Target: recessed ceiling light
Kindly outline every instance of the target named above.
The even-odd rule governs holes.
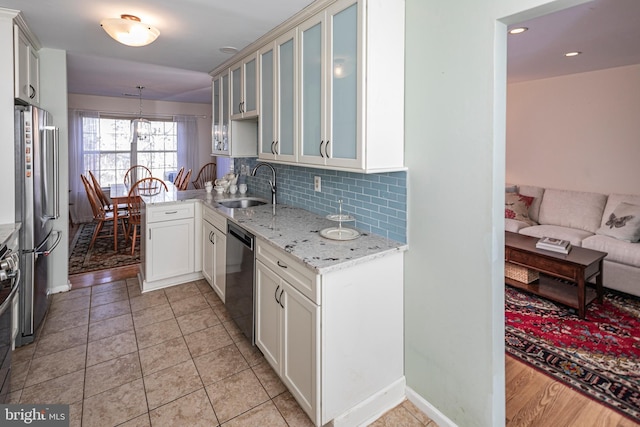
[[[507,32],[514,35],[516,34],[520,34],[525,32],[529,29],[526,27],[515,27],[517,28],[513,28]]]
[[[238,49],[234,47],[228,46],[227,46],[219,48],[220,52],[227,54],[236,54],[238,51]]]
[[[583,52],[578,51],[574,51],[572,52],[568,52],[563,55],[566,57],[574,57],[579,55]]]

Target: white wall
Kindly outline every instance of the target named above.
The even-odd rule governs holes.
[[[508,85],[507,145],[506,178],[508,182],[536,185],[546,187],[606,193],[623,193],[640,194],[640,69],[640,65],[629,66]]]
[[[59,191],[60,217],[54,221],[53,229],[62,232],[61,241],[57,248],[51,253],[49,263],[50,267],[48,287],[53,293],[68,290],[68,236],[69,232],[68,219],[68,136],[67,80],[66,51],[44,48],[39,51],[40,63],[40,106],[52,114],[55,126],[59,129]]]
[[[406,20],[405,161],[408,168],[408,251],[405,257],[405,368],[408,387],[417,393],[420,403],[446,417],[439,424],[444,427],[448,419],[461,426],[504,426],[504,199],[506,88],[506,26],[496,21],[505,17],[505,25],[579,3],[575,1],[511,0],[406,0]],[[522,14],[517,13],[538,5],[542,7]]]
[[[211,122],[212,108],[211,104],[187,103],[145,100],[143,92],[142,110],[144,115],[162,115],[166,116],[177,115],[188,115],[205,116],[197,119],[199,142],[198,140],[199,153],[198,158],[200,162],[199,167],[193,169],[192,176],[194,180],[200,166],[215,160],[211,155]],[[140,111],[140,103],[138,98],[125,98],[107,97],[73,94],[68,94],[69,109],[80,109],[105,112],[116,112],[136,114]]]

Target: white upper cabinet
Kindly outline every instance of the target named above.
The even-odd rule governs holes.
[[[296,162],[296,133],[297,126],[296,89],[296,31],[290,31],[264,47],[258,53],[260,64],[260,86],[259,155],[260,159]]]
[[[31,44],[23,32],[18,25],[14,25],[14,97],[29,104],[39,105],[39,56],[37,51]]]
[[[247,48],[258,50],[259,72],[258,99],[259,125],[257,154],[262,159],[276,162],[363,173],[375,173],[404,170],[404,0],[327,0],[313,2],[314,7],[303,11]],[[246,67],[236,69],[239,76],[246,71]],[[241,63],[236,59],[231,72]]]
[[[300,152],[299,163],[346,170],[369,172],[379,172],[404,169],[404,137],[403,133],[404,51],[404,7],[402,1],[391,0],[386,2],[339,0],[323,11],[299,25],[300,66],[299,93],[301,104],[299,135]]]
[[[231,107],[232,89],[231,85],[232,77],[232,71],[228,69],[215,76],[212,83],[212,155],[216,156],[231,157],[253,157],[257,156],[257,120],[232,120],[231,113],[232,105]]]
[[[231,67],[230,73],[231,85],[231,119],[236,120],[257,117],[258,113],[258,84],[257,63],[256,54],[254,53]]]
[[[215,153],[223,152],[221,118],[221,78],[219,77],[213,79],[212,86],[212,153],[217,154]]]

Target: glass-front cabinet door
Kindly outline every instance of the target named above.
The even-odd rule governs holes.
[[[359,3],[351,3],[342,1],[337,3],[327,10],[328,57],[326,71],[327,86],[326,101],[326,136],[325,151],[327,159],[326,164],[345,167],[360,167],[362,158],[361,129],[362,107],[360,97],[362,93],[360,65],[359,35],[361,26],[359,20]]]
[[[335,3],[323,12],[308,20],[299,27],[299,38],[301,63],[299,88],[301,101],[300,134],[301,154],[299,162],[303,163],[360,168],[362,163],[361,124],[361,104],[360,99],[362,92],[360,73],[360,43],[361,23],[359,3],[352,0],[344,0]]]
[[[275,116],[276,109],[275,86],[275,43],[270,43],[258,52],[258,56],[260,64],[260,89],[259,101],[260,105],[259,128],[259,158],[267,160],[274,160],[276,155],[275,146],[275,125],[276,121]]]
[[[306,21],[299,26],[298,36],[300,64],[298,91],[298,97],[300,101],[299,115],[299,146],[300,154],[299,159],[300,163],[319,164],[324,164],[326,159],[325,121],[325,82],[323,69],[325,65],[325,30],[324,11]]]
[[[296,62],[295,31],[291,31],[259,50],[260,68],[260,86],[259,101],[260,105],[259,128],[259,145],[260,149],[259,158],[267,160],[296,161],[296,121],[297,117],[295,92],[296,88]]]
[[[212,85],[212,154],[222,150],[221,121],[221,111],[220,90],[221,78],[214,78]]]
[[[230,118],[230,111],[229,107],[230,101],[229,72],[224,73],[221,77],[221,148],[220,153],[228,155],[229,153],[229,142],[231,137]]]
[[[256,117],[258,114],[257,105],[257,63],[256,54],[254,53],[241,61],[233,65],[230,70],[231,88],[231,105],[232,119],[235,120]]]
[[[296,159],[296,131],[297,127],[296,94],[296,44],[295,31],[291,31],[276,40],[277,65],[276,70],[277,103],[276,116],[277,120],[276,131],[277,129],[275,149],[277,155],[277,159],[295,161]]]

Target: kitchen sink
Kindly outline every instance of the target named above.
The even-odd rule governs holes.
[[[268,203],[266,201],[258,199],[248,198],[243,199],[238,199],[232,200],[218,201],[217,203],[225,207],[230,208],[245,208],[263,205]]]

